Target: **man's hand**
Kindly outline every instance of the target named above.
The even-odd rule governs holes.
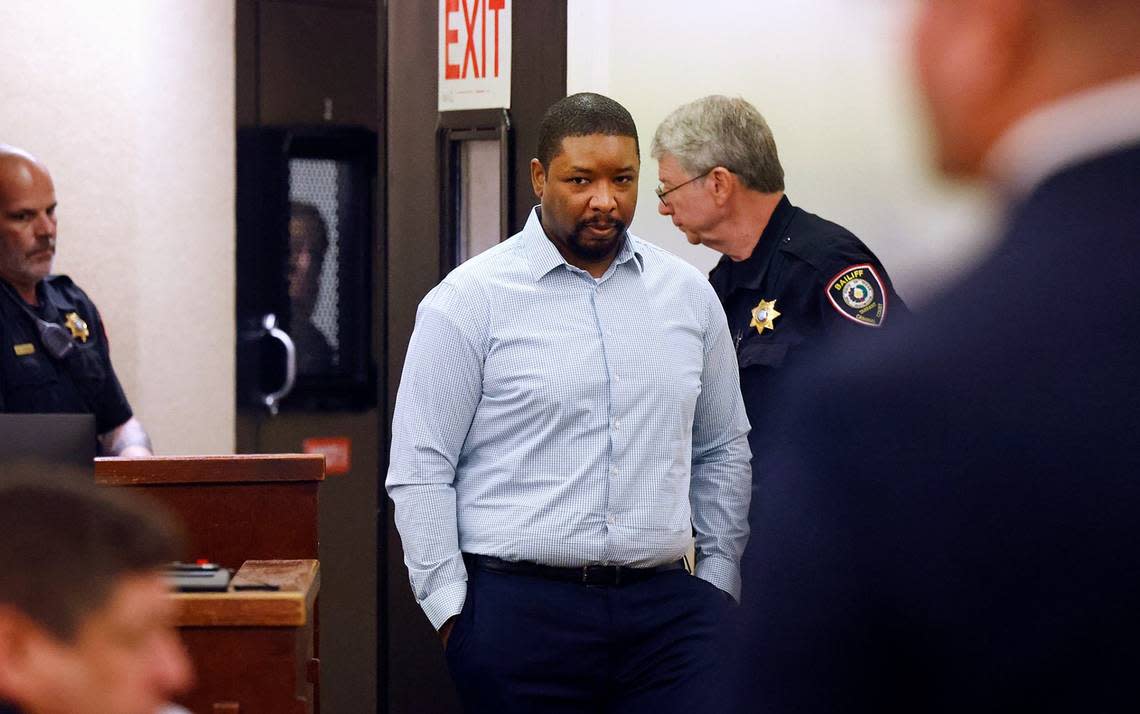
[[[446,650],[447,644],[456,619],[459,616],[452,616],[441,626],[437,633],[439,636],[444,649]]]
[[[148,457],[154,455],[150,439],[137,418],[133,417],[124,423],[108,432],[98,436],[104,454],[110,456],[133,457]]]

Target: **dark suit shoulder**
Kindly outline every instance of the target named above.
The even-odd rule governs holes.
[[[1140,311],[1140,293],[1126,288],[1140,271],[1140,183],[1140,152],[1124,152],[1069,167],[1045,181],[1010,212],[1004,241],[987,260],[929,304],[911,324],[881,339],[837,345],[773,397],[774,408],[787,415],[773,439],[750,546],[754,568],[745,573],[744,593],[755,616],[751,641],[768,645],[753,660],[748,698],[774,700],[772,710],[923,711],[1031,710],[1118,711],[1110,702],[1133,699],[1129,648],[1140,636],[1134,593],[1140,591],[1140,551],[1120,545],[1131,541],[1140,504],[1140,453],[1134,448],[1140,385],[1135,366],[1140,357],[1131,317]]]

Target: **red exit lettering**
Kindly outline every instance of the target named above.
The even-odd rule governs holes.
[[[444,41],[445,79],[486,78],[488,68],[488,15],[493,28],[491,55],[494,77],[500,76],[500,12],[506,9],[506,0],[446,0],[445,5]],[[451,29],[452,15],[462,12],[462,20],[466,33],[462,65],[450,62],[451,47],[459,45],[459,33],[457,29]]]

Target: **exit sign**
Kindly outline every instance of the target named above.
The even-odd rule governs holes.
[[[439,0],[439,111],[448,111],[491,108],[510,108],[511,35],[511,0]]]

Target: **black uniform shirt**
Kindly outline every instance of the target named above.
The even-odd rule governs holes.
[[[896,294],[885,270],[871,251],[848,230],[794,206],[783,196],[748,260],[733,262],[725,255],[710,274],[710,280],[725,309],[730,330],[737,347],[742,391],[751,427],[750,438],[754,467],[769,447],[764,440],[773,424],[764,409],[786,365],[800,363],[827,339],[841,333],[871,332],[904,319],[908,310]]]
[[[88,296],[67,277],[62,275],[48,277],[37,285],[38,306],[27,306],[11,286],[0,280],[0,412],[25,413],[91,413],[95,415],[97,433],[103,434],[121,425],[132,417],[132,412],[110,362],[106,335],[98,312]],[[67,326],[76,347],[62,360],[55,359],[44,348],[34,321],[27,310],[44,320]]]

